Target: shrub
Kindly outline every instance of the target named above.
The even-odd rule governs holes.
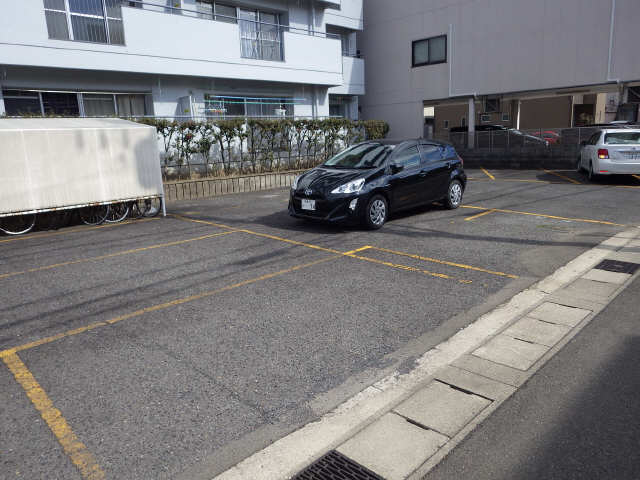
[[[327,159],[341,149],[367,139],[383,139],[390,129],[386,122],[377,120],[355,121],[339,118],[330,118],[319,120],[265,119],[237,119],[197,122],[193,121],[179,122],[164,119],[142,118],[135,121],[155,127],[164,149],[165,167],[186,164],[191,175],[193,154],[199,154],[205,167],[205,174],[219,172],[215,165],[221,165],[225,175],[246,173],[247,160],[251,173],[266,172],[294,168],[309,168]],[[238,157],[234,160],[234,150],[238,152]]]

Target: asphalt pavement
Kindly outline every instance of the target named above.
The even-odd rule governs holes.
[[[96,228],[76,227],[0,239],[0,354],[14,369],[0,368],[0,478],[82,478],[77,458],[111,478],[143,479],[209,479],[274,441],[318,417],[391,372],[412,368],[416,358],[483,314],[602,241],[640,221],[637,207],[640,181],[631,177],[587,185],[581,176],[571,181],[543,171],[495,171],[492,179],[481,170],[471,172],[464,207],[452,212],[436,205],[396,215],[379,231],[310,224],[287,216],[287,189],[168,204],[172,216]],[[64,418],[64,425],[52,424],[51,418]]]
[[[640,294],[640,276],[522,387],[445,458],[424,480],[464,479],[473,480],[490,479],[537,480],[598,479],[637,480],[640,476],[640,378],[638,371],[640,360],[640,315],[637,307]]]

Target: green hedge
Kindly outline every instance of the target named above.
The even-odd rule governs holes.
[[[185,121],[179,122],[163,119],[143,118],[135,120],[141,123],[154,126],[163,145],[163,170],[166,176],[189,177],[257,173],[309,168],[322,162],[344,148],[367,139],[383,139],[387,134],[390,128],[386,122],[374,120],[356,121],[339,118],[331,118],[319,120],[267,119],[238,119],[211,121]]]

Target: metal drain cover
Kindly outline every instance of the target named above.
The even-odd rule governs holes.
[[[384,480],[384,478],[374,473],[338,452],[334,450],[328,453],[291,479],[294,480]]]
[[[633,274],[640,268],[640,264],[608,259],[603,261],[594,268],[617,273]]]

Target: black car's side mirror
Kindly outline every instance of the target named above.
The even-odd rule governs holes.
[[[394,163],[390,165],[390,170],[392,174],[396,174],[400,172],[404,169],[404,165],[396,164]]]

